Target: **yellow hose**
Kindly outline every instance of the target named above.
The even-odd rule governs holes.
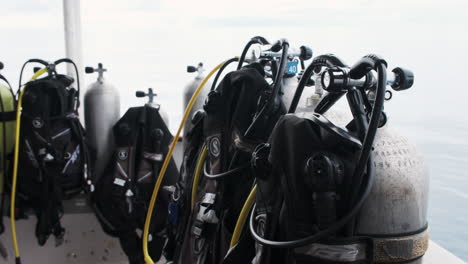
[[[10,204],[10,217],[12,238],[15,255],[17,263],[20,263],[20,255],[18,243],[17,238],[15,220],[15,212],[16,192],[17,178],[18,166],[19,154],[20,136],[21,114],[22,100],[25,89],[22,89],[19,95],[17,108],[16,113],[15,141],[14,152],[14,158],[12,186]],[[30,81],[37,79],[40,76],[48,71],[47,67],[36,72],[32,77]]]
[[[230,244],[230,248],[232,248],[238,243],[247,218],[251,209],[252,209],[253,205],[254,204],[257,191],[257,185],[255,185],[252,189],[244,204],[236,223],[231,240]]]
[[[200,179],[201,172],[203,171],[203,168],[207,153],[207,148],[205,144],[202,149],[202,151],[198,160],[195,171],[192,185],[191,196],[191,209],[193,210],[195,203],[198,186]]]
[[[163,179],[167,169],[176,145],[177,143],[184,125],[189,116],[189,114],[195,103],[204,86],[212,75],[218,71],[219,69],[226,62],[222,62],[217,66],[206,76],[192,96],[187,106],[182,120],[175,136],[174,137],[159,174],[152,194],[146,217],[143,235],[143,251],[145,262],[148,264],[154,264],[153,260],[149,254],[148,249],[148,241],[149,229],[154,208],[158,193]]]

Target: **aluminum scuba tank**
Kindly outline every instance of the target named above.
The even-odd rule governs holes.
[[[193,94],[198,87],[201,83],[205,76],[204,73],[205,70],[201,62],[196,66],[187,66],[187,72],[189,73],[198,72],[194,79],[187,84],[184,89],[183,106],[183,112],[188,104]],[[210,90],[212,84],[209,80],[205,85],[199,96],[196,101],[191,111],[188,119],[184,126],[183,137],[185,140],[187,133],[191,130],[193,126],[191,120],[193,115],[197,110],[202,109],[206,98]]]
[[[387,248],[377,253],[386,256],[386,259],[391,258],[393,253],[399,252],[393,255],[400,255],[410,249],[425,251],[428,232],[423,232],[427,227],[427,216],[429,185],[429,173],[422,156],[410,141],[393,130],[388,123],[378,129],[374,144],[374,156],[375,178],[372,190],[357,216],[355,232],[357,236],[388,237],[395,237],[399,240],[411,235],[417,234],[406,241],[414,246],[406,248]],[[315,89],[305,89],[298,106],[296,112],[313,112],[315,107],[322,97],[322,92],[320,74],[315,74]],[[352,119],[352,114],[333,107],[324,114],[331,121],[337,125],[343,127]],[[415,264],[422,263],[422,257],[407,263]],[[285,94],[285,98],[292,98],[294,91]]]
[[[88,88],[84,98],[85,125],[90,145],[94,149],[96,154],[95,163],[95,177],[98,178],[103,172],[107,163],[112,155],[113,143],[113,133],[112,128],[119,119],[120,117],[120,98],[117,89],[111,84],[104,79],[103,74],[106,70],[100,62],[98,68],[86,67],[85,71],[89,74],[96,72],[98,73],[97,81],[91,84]]]
[[[15,113],[15,97],[11,87],[5,77],[0,74],[0,111],[3,117],[0,121],[0,194],[3,194],[4,181],[7,176],[8,169],[10,162],[8,162],[8,158],[13,151],[15,136]],[[4,68],[3,62],[0,62],[0,71]],[[1,218],[1,212],[0,215]]]

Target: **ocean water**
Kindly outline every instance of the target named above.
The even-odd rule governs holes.
[[[409,137],[418,147],[425,157],[426,163],[430,171],[430,180],[429,207],[428,218],[431,238],[438,243],[464,260],[468,262],[468,231],[466,227],[468,223],[468,195],[467,191],[468,185],[467,175],[468,167],[468,142],[466,139],[468,136],[468,127],[460,125],[460,120],[445,120],[436,122],[437,126],[433,125],[428,128],[428,122],[415,123],[401,127],[399,127],[400,132]]]
[[[294,47],[310,45],[315,55],[333,52],[351,64],[367,53],[378,53],[386,58],[390,68],[401,66],[412,69],[416,75],[414,87],[407,91],[398,92],[386,106],[389,124],[417,145],[425,159],[431,175],[428,218],[432,240],[468,262],[468,120],[466,69],[468,38],[464,33],[468,25],[467,2],[462,0],[429,1],[425,0],[394,0],[390,6],[385,0],[296,1],[295,5],[287,1],[277,0],[256,4],[243,0],[233,2],[205,1],[169,1],[82,0],[83,61],[85,65],[96,65],[101,61],[107,69],[106,78],[118,88],[121,98],[121,114],[130,106],[143,105],[145,100],[134,97],[135,91],[153,87],[158,95],[157,100],[169,115],[171,131],[175,131],[182,116],[182,95],[185,85],[195,77],[185,71],[186,65],[204,62],[208,70],[227,58],[240,55],[244,45],[252,36],[261,35],[271,40],[286,37]],[[16,85],[22,63],[30,58],[56,59],[65,56],[61,1],[24,0],[2,2],[3,15],[0,24],[0,34],[5,37],[0,42],[0,60],[7,65],[3,73]],[[96,80],[96,76],[84,76],[85,86]],[[31,74],[31,69],[27,69],[25,75]]]

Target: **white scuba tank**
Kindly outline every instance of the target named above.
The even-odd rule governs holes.
[[[357,235],[368,235],[379,237],[403,236],[417,233],[426,228],[427,224],[427,217],[429,182],[429,173],[422,156],[414,145],[406,138],[398,134],[395,130],[391,129],[388,124],[378,129],[374,144],[374,156],[375,180],[370,194],[364,204],[356,220],[357,225],[356,230]],[[297,108],[296,112],[312,112],[315,107],[322,97],[323,91],[321,84],[320,74],[315,74],[315,87],[305,87]],[[339,126],[343,127],[353,119],[349,110],[345,111],[339,107],[333,107],[324,114],[330,121]],[[286,100],[292,101],[295,90],[285,93]],[[412,264],[421,263],[422,258],[408,262]],[[423,250],[425,245],[420,245],[419,249]]]
[[[96,155],[95,160],[95,177],[99,177],[103,172],[107,163],[112,155],[113,142],[113,133],[112,129],[114,125],[120,117],[120,99],[117,89],[103,78],[103,73],[107,70],[103,68],[102,63],[98,63],[98,68],[86,67],[86,73],[98,72],[98,76],[97,81],[91,84],[88,88],[84,98],[85,125],[87,133],[87,137],[91,146],[94,150]]]
[[[184,112],[193,94],[199,86],[205,77],[204,72],[205,70],[202,63],[200,62],[197,67],[193,66],[187,66],[187,72],[191,73],[196,72],[197,74],[194,79],[187,84],[184,89],[183,106],[183,110]],[[190,113],[189,117],[184,126],[183,137],[185,139],[187,135],[188,131],[190,131],[193,126],[191,121],[193,114],[198,110],[202,109],[206,98],[211,88],[212,84],[209,80],[205,85],[202,91],[198,97]]]

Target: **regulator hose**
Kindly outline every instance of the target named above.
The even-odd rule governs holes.
[[[254,44],[263,44],[261,45],[269,44],[269,42],[264,38],[260,36],[255,36],[257,37],[254,37],[248,42],[244,48],[238,63],[237,70],[240,70],[243,64],[247,53],[250,47]]]
[[[374,141],[380,122],[381,115],[383,108],[385,100],[386,86],[386,66],[384,61],[378,60],[375,66],[375,70],[377,71],[378,79],[378,84],[374,103],[367,132],[364,138],[363,144],[358,161],[356,168],[353,175],[353,180],[358,179],[356,180],[360,181],[366,167],[367,160],[371,155],[373,145]],[[353,190],[350,197],[350,205],[353,205],[357,197],[360,188],[356,188],[354,192]],[[354,234],[354,220],[352,220],[347,232],[349,236]],[[375,166],[372,163],[370,167]]]
[[[281,43],[282,55],[280,60],[280,64],[274,81],[272,85],[272,90],[264,105],[255,115],[251,123],[244,133],[244,137],[248,137],[258,121],[264,119],[268,118],[268,113],[273,109],[278,106],[279,102],[275,100],[280,91],[282,86],[282,82],[285,70],[286,70],[287,62],[288,55],[289,43],[285,38],[277,42]]]
[[[225,68],[230,64],[233,62],[239,61],[239,59],[237,56],[226,61],[221,68],[220,68],[215,77],[212,84],[211,91],[214,91],[216,87],[217,82]]]
[[[21,264],[20,253],[17,238],[15,217],[16,195],[17,175],[18,171],[19,155],[20,133],[21,121],[21,114],[22,100],[25,90],[25,88],[19,92],[18,103],[16,111],[16,124],[15,129],[16,137],[15,135],[14,158],[13,171],[11,191],[10,208],[10,218],[12,238],[13,245],[14,249],[15,257],[16,264]],[[43,68],[38,71],[31,77],[31,81],[36,79],[44,73],[48,72],[48,68]]]
[[[154,208],[161,184],[166,172],[180,135],[185,123],[189,116],[191,110],[203,88],[212,75],[218,71],[226,62],[222,62],[213,69],[203,80],[192,96],[187,106],[180,124],[176,134],[173,139],[168,152],[166,156],[163,164],[154,187],[147,213],[145,222],[144,229],[142,236],[143,244],[143,251],[144,259],[147,264],[154,264],[153,260],[149,254],[148,247],[148,243],[149,229]]]
[[[381,111],[382,111],[385,97],[386,85],[386,69],[385,62],[379,59],[375,61],[375,69],[378,74],[378,80],[376,98],[374,102],[370,123],[364,139],[363,146],[356,168],[354,171],[353,175],[361,177],[367,165],[367,180],[362,195],[345,216],[327,228],[315,234],[300,239],[288,241],[275,241],[266,239],[257,234],[254,225],[254,213],[251,214],[249,224],[249,228],[253,238],[258,242],[266,246],[277,248],[291,248],[300,247],[317,241],[337,231],[344,226],[349,223],[358,212],[367,198],[372,188],[375,176],[373,160],[371,153],[372,147],[379,124]],[[255,212],[255,203],[253,206],[253,212]]]

